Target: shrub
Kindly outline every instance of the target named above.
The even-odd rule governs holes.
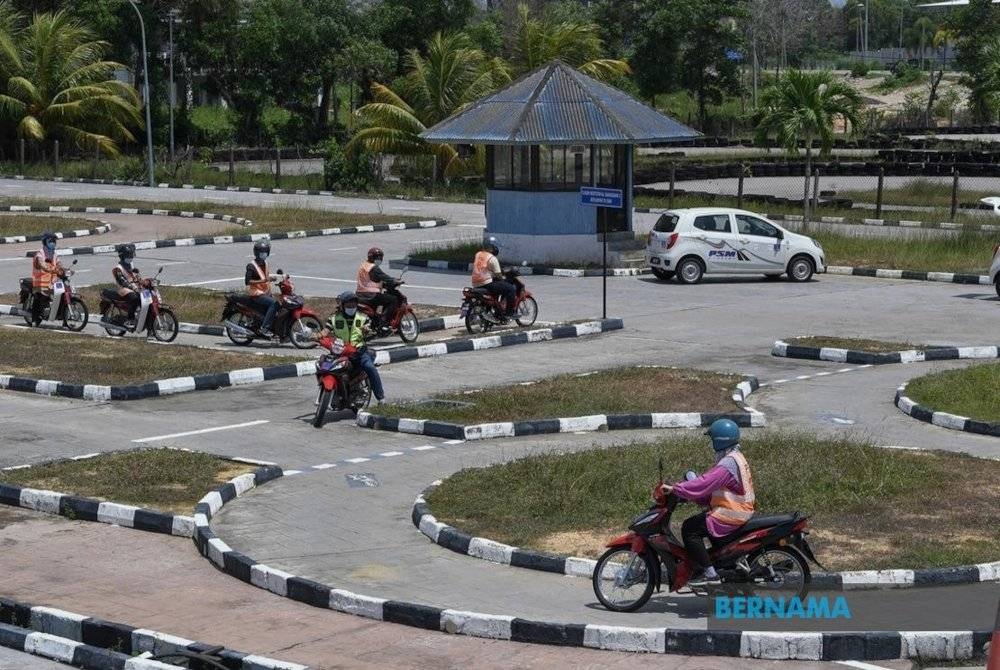
[[[193,142],[196,146],[211,147],[218,147],[230,144],[234,141],[236,133],[236,115],[234,111],[227,108],[215,106],[201,106],[190,109],[189,118],[192,130]]]
[[[863,61],[856,61],[852,63],[850,70],[852,78],[862,78],[867,76],[871,69],[870,64]]]
[[[334,138],[327,142],[324,159],[324,175],[325,187],[329,190],[344,190],[354,192],[368,192],[376,185],[376,157],[369,152],[361,150],[348,153]]]

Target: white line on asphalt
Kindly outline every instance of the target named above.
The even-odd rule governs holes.
[[[315,465],[311,467],[314,469],[319,470],[323,470],[332,468],[336,467],[336,464],[326,463],[325,464]]]
[[[781,384],[786,383],[790,380],[786,379],[778,379],[780,380],[775,380],[772,382],[770,383],[775,384]]]
[[[845,368],[837,371],[837,372],[842,373],[844,373],[852,371],[855,368]]]
[[[165,267],[170,266],[182,264],[188,264],[190,261],[157,261],[156,265],[157,264]],[[146,260],[157,260],[151,257],[142,257]]]
[[[303,473],[301,472],[303,471],[298,470],[284,470],[283,472],[283,476],[292,476]]]
[[[890,668],[858,661],[836,661],[836,663],[847,667],[854,668],[858,670],[893,670]]]
[[[384,452],[379,454],[380,456],[388,458],[389,457],[393,457],[403,455],[403,452],[395,451],[392,451],[388,452]]]
[[[801,375],[794,378],[797,380],[805,380],[810,378],[812,376],[810,375]]]
[[[475,224],[458,224],[458,227],[469,227],[483,229],[487,227],[485,225]]]
[[[254,426],[269,423],[268,419],[255,421],[191,431],[150,437],[132,440],[133,443],[144,443],[166,439],[216,432],[225,430],[241,428]]]
[[[30,260],[29,257],[18,257],[14,258],[6,258],[0,259],[0,262],[21,261],[24,260]]]
[[[221,279],[214,280],[195,282],[184,283],[176,284],[169,284],[177,287],[196,286],[221,283],[236,281],[244,278],[242,277],[237,277],[233,278]]]
[[[303,279],[339,283],[352,284],[356,284],[356,279],[345,280],[345,279],[328,278],[311,276],[307,276],[299,274],[293,275],[297,279]],[[436,290],[456,292],[460,292],[463,289],[444,287],[420,285],[406,283],[407,287],[411,288],[432,290]],[[184,286],[188,284],[179,284],[176,286]]]
[[[357,247],[344,247],[340,248],[331,248],[327,250],[329,251],[340,251],[355,250],[359,248]]]
[[[400,211],[411,211],[415,212],[420,211],[419,208],[411,207],[390,207],[389,209]]]
[[[356,457],[358,458],[345,459],[345,462],[355,464],[366,462],[370,460],[370,458],[362,457]]]
[[[411,450],[416,451],[422,451],[431,450],[436,448],[436,446],[432,445],[425,445],[427,446],[413,447],[412,446]]]
[[[465,442],[465,440],[448,440],[444,442],[444,444],[449,445],[461,444]]]

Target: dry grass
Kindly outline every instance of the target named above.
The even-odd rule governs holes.
[[[27,214],[0,214],[0,237],[5,237],[23,235],[39,235],[47,231],[60,232],[75,230],[96,228],[101,224],[95,220],[75,218]]]
[[[906,350],[923,349],[924,347],[907,343],[857,338],[825,336],[806,336],[786,340],[788,344],[796,346],[823,348],[835,348],[874,353],[889,353]]]
[[[209,491],[239,475],[252,471],[254,466],[225,460],[208,454],[167,449],[152,449],[109,453],[94,458],[78,461],[65,461],[23,469],[0,472],[0,481],[21,486],[49,490],[153,509],[176,514],[192,514],[196,503]]]
[[[378,409],[378,414],[461,423],[513,421],[589,415],[661,412],[737,412],[742,410],[731,398],[732,389],[742,379],[738,376],[699,371],[664,368],[627,368],[606,370],[585,375],[565,375],[541,380],[533,384],[498,387],[471,392],[455,392],[436,395],[434,400],[464,403],[460,406],[425,404],[408,404],[386,405]]]

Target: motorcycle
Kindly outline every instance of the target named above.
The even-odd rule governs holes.
[[[319,394],[313,422],[314,427],[321,429],[327,410],[340,411],[348,409],[355,415],[370,403],[372,393],[369,380],[364,370],[352,361],[358,350],[354,346],[339,339],[327,337],[320,340],[319,344],[330,352],[322,355],[316,363],[316,375],[319,388]]]
[[[53,283],[50,295],[35,294],[31,278],[21,278],[19,282],[19,299],[21,315],[29,326],[33,325],[32,312],[35,299],[46,301],[42,314],[43,320],[60,321],[66,329],[75,332],[83,331],[89,320],[89,310],[83,300],[74,294],[71,284],[71,278],[75,273],[75,269],[67,269],[60,266],[56,279]],[[72,267],[77,264],[79,260],[73,260]]]
[[[670,526],[671,517],[681,499],[675,495],[662,493],[662,465],[660,479],[653,491],[653,506],[633,520],[628,531],[607,543],[608,550],[598,559],[592,578],[594,592],[600,603],[611,611],[628,612],[638,610],[648,602],[654,590],[665,584],[669,592],[676,592],[688,584],[695,566],[680,540],[674,534]],[[809,518],[796,513],[754,517],[732,534],[712,541],[711,560],[721,578],[720,588],[730,589],[750,595],[771,591],[802,598],[807,594],[811,580],[810,561],[822,569],[806,539]],[[696,477],[690,470],[685,476],[689,480]],[[698,595],[708,594],[706,589],[697,591]]]
[[[127,321],[130,308],[128,299],[119,295],[115,290],[106,289],[102,290],[100,303],[101,325],[110,336],[123,336],[127,333],[144,331],[158,341],[165,343],[171,342],[177,337],[179,330],[179,323],[172,309],[163,303],[159,288],[161,283],[158,277],[163,271],[162,265],[154,277],[141,279],[139,292],[140,302],[133,322]]]
[[[405,283],[401,277],[390,282],[384,282],[384,289],[385,293],[395,296],[397,300],[397,308],[391,316],[383,313],[380,321],[382,325],[378,332],[378,336],[386,336],[392,334],[398,334],[404,343],[411,343],[416,341],[420,333],[419,321],[416,316],[406,297],[398,290],[399,286]],[[376,306],[359,300],[359,309],[371,318],[375,318]]]
[[[278,278],[274,283],[279,289],[278,308],[273,321],[271,329],[280,343],[291,342],[297,349],[311,349],[317,345],[313,335],[322,329],[322,323],[319,315],[305,305],[303,297],[294,293],[294,284],[290,275],[286,275],[279,269],[277,273]],[[253,302],[249,295],[238,293],[226,293],[226,302],[221,319],[225,327],[227,336],[235,344],[247,347],[254,339],[263,337],[260,331],[264,314]]]
[[[465,321],[467,331],[471,334],[487,332],[497,325],[501,325],[507,322],[505,311],[498,298],[488,293],[485,288],[465,287],[463,291],[463,301],[461,309],[461,316]],[[515,285],[517,290],[515,296],[514,319],[518,325],[523,327],[533,325],[537,319],[538,311],[537,302],[521,278],[520,272],[515,268],[507,268],[503,273],[504,278]]]

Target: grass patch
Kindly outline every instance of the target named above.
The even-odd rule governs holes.
[[[941,235],[918,234],[904,238],[889,237],[851,236],[821,231],[809,231],[809,235],[819,241],[824,248],[827,264],[845,266],[983,274],[988,272],[997,240],[995,235],[964,230],[955,234]]]
[[[1000,462],[941,452],[914,452],[883,449],[851,440],[820,439],[808,434],[767,432],[743,442],[756,484],[759,510],[768,513],[798,510],[812,515],[810,540],[822,562],[832,570],[938,567],[992,561],[1000,557],[1000,527],[994,522],[993,511],[1000,503]],[[604,550],[603,543],[626,528],[631,519],[647,506],[657,474],[657,458],[664,457],[667,479],[680,480],[688,467],[703,472],[712,462],[706,437],[670,437],[654,444],[640,444],[568,454],[544,454],[482,469],[466,469],[448,479],[430,495],[429,506],[438,519],[470,533],[518,546],[595,557]],[[685,504],[674,517],[676,523],[699,509]]]
[[[834,348],[875,353],[889,353],[906,350],[923,349],[923,347],[907,343],[857,338],[852,338],[825,336],[808,336],[789,339],[787,343],[796,346],[823,348]]]
[[[10,484],[72,494],[178,514],[192,515],[196,503],[209,491],[237,476],[252,471],[254,466],[227,460],[208,454],[160,448],[109,453],[79,461],[64,461],[22,469],[0,472],[0,481]]]
[[[901,205],[935,207],[945,209],[941,215],[945,216],[938,221],[949,221],[953,185],[927,179],[914,179],[903,186],[894,188],[885,188],[883,192],[883,203],[887,205]],[[875,202],[876,197],[875,188],[870,189],[838,191],[838,196],[846,197],[858,202]],[[996,195],[998,193],[963,188],[960,180],[959,202],[969,203],[976,202],[985,197]],[[904,218],[916,220],[920,212],[906,212],[899,215]]]
[[[0,368],[0,373],[36,379],[51,379],[55,376],[60,381],[79,384],[120,385],[142,383],[158,379],[222,372],[282,363],[253,354],[218,351],[180,345],[158,346],[134,338],[114,339],[68,334],[37,329],[29,333],[22,329],[0,328],[0,351],[4,352]]]
[[[698,371],[663,368],[628,368],[606,370],[582,376],[573,374],[554,377],[528,385],[514,385],[469,392],[455,392],[436,395],[434,400],[463,403],[463,406],[424,404],[382,405],[378,410],[378,414],[461,423],[512,421],[605,414],[706,411],[735,412],[742,408],[731,399],[732,388],[743,379],[737,376]]]
[[[97,228],[100,224],[92,220],[54,216],[19,214],[0,214],[0,237],[23,235],[39,235],[47,231],[64,232],[75,230]]]
[[[225,292],[195,287],[184,287],[163,285],[161,289],[165,302],[173,308],[179,320],[184,322],[206,324],[220,324],[222,311],[225,304]],[[324,319],[336,310],[336,297],[305,296],[306,304]],[[107,283],[74,289],[75,293],[81,296],[90,308],[95,311],[100,303],[101,290],[114,288],[113,284]],[[458,307],[416,304],[413,306],[419,319],[458,314]],[[0,294],[0,304],[17,304],[18,295],[14,293]],[[143,269],[150,275],[155,269],[155,263]],[[92,313],[91,318],[96,320],[99,316]]]
[[[946,371],[932,374],[912,380],[907,384],[906,395],[920,404],[936,410],[989,422],[1000,423],[1000,363],[990,363],[968,367],[963,369]]]

